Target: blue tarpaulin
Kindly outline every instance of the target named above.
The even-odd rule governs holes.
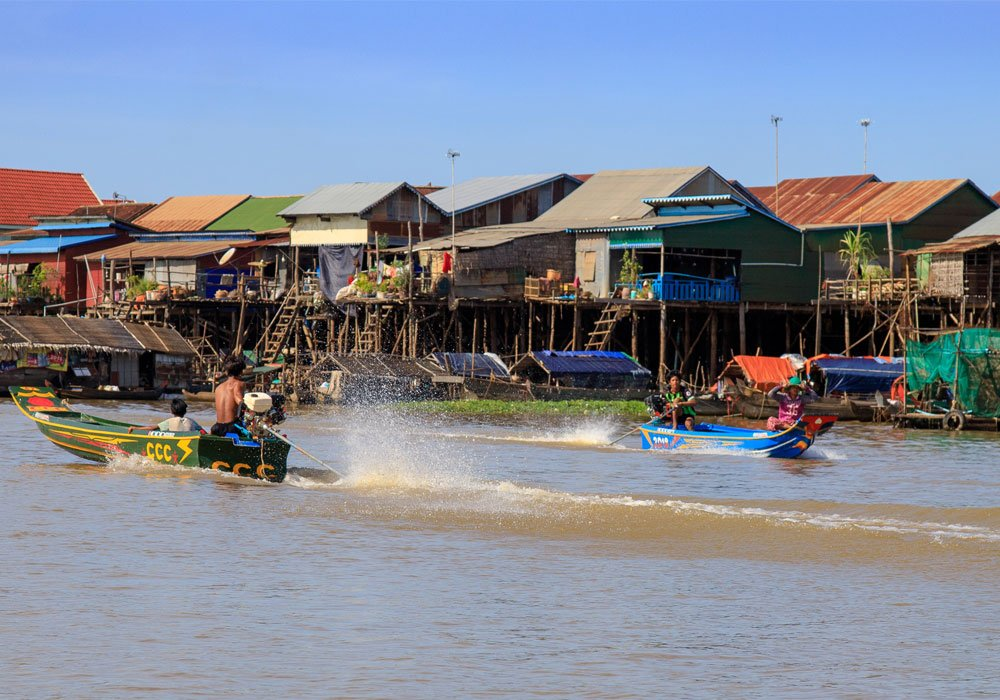
[[[431,354],[431,358],[443,369],[450,374],[458,376],[471,376],[485,378],[494,377],[504,379],[510,379],[510,373],[507,367],[495,353],[451,353],[436,352]]]
[[[822,372],[826,381],[826,393],[837,392],[860,394],[873,394],[877,391],[887,395],[894,381],[903,374],[904,366],[902,358],[844,357],[824,357],[811,361],[811,365]]]
[[[616,387],[645,388],[651,377],[651,372],[625,353],[608,351],[561,351],[543,350],[530,352],[512,370],[526,369],[529,362],[538,366],[552,379],[565,386],[588,387]]]

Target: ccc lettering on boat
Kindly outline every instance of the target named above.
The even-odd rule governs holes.
[[[217,460],[212,463],[212,469],[225,472],[230,472],[236,475],[255,475],[259,478],[264,479],[269,479],[275,476],[276,470],[274,466],[262,463],[254,467],[244,463],[231,464],[221,460]]]
[[[150,459],[154,459],[161,462],[172,462],[175,458],[172,447],[168,444],[148,442],[146,446],[146,454]]]

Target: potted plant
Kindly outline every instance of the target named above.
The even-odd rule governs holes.
[[[130,275],[125,282],[127,287],[126,294],[129,299],[137,301],[145,301],[147,292],[158,289],[158,282],[154,279],[147,279],[138,275]]]
[[[620,283],[627,287],[635,288],[638,282],[639,276],[642,271],[642,267],[638,260],[636,253],[626,248],[623,254],[619,278]]]
[[[366,297],[372,295],[375,290],[375,284],[369,277],[367,273],[362,272],[357,275],[354,281],[354,285],[359,297]]]
[[[867,268],[869,264],[876,256],[870,233],[867,232],[848,230],[841,240],[841,246],[838,252],[839,258],[846,268],[846,279],[850,280],[859,278],[861,272]]]

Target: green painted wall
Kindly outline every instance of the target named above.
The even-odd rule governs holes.
[[[766,216],[751,212],[749,217],[712,223],[697,224],[665,229],[665,243],[668,248],[692,247],[723,249],[738,249],[743,252],[740,278],[742,300],[747,301],[788,302],[800,303],[812,301],[817,293],[818,254],[806,246],[803,264],[799,267],[801,250],[800,234]]]

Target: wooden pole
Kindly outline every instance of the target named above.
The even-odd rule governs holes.
[[[718,376],[718,367],[717,363],[718,355],[718,315],[715,309],[710,312],[710,327],[709,334],[710,346],[709,373],[713,378]]]
[[[739,340],[740,354],[743,355],[747,354],[746,347],[746,303],[740,300],[738,311],[739,335]]]
[[[889,278],[893,279],[895,275],[894,268],[894,248],[892,222],[891,217],[889,217],[886,222],[887,230],[887,244],[889,263]]]
[[[666,375],[665,371],[666,367],[667,337],[667,320],[666,301],[660,300],[659,344],[658,373],[658,380],[661,390],[666,387]]]
[[[821,351],[822,317],[822,308],[821,304],[823,276],[822,253],[822,245],[818,246],[818,276],[817,287],[816,310],[816,323],[814,343],[814,355],[819,355]]]
[[[994,279],[995,261],[997,249],[992,246],[989,249],[988,285],[987,290],[987,327],[993,328],[993,295]]]
[[[683,331],[684,335],[684,353],[678,371],[683,373],[686,369],[688,357],[690,356],[692,346],[691,327],[691,314],[689,308],[684,308],[684,327]]]
[[[555,302],[550,302],[550,313],[549,336],[549,344],[548,349],[551,350],[555,349],[555,324],[556,306]]]
[[[530,353],[533,349],[533,338],[534,316],[534,305],[533,301],[528,301],[527,337],[526,353]]]
[[[850,334],[849,311],[848,307],[845,305],[843,309],[844,336],[845,348],[844,355],[850,356],[851,350]]]
[[[634,359],[638,357],[638,314],[634,309],[631,318],[631,355]]]

